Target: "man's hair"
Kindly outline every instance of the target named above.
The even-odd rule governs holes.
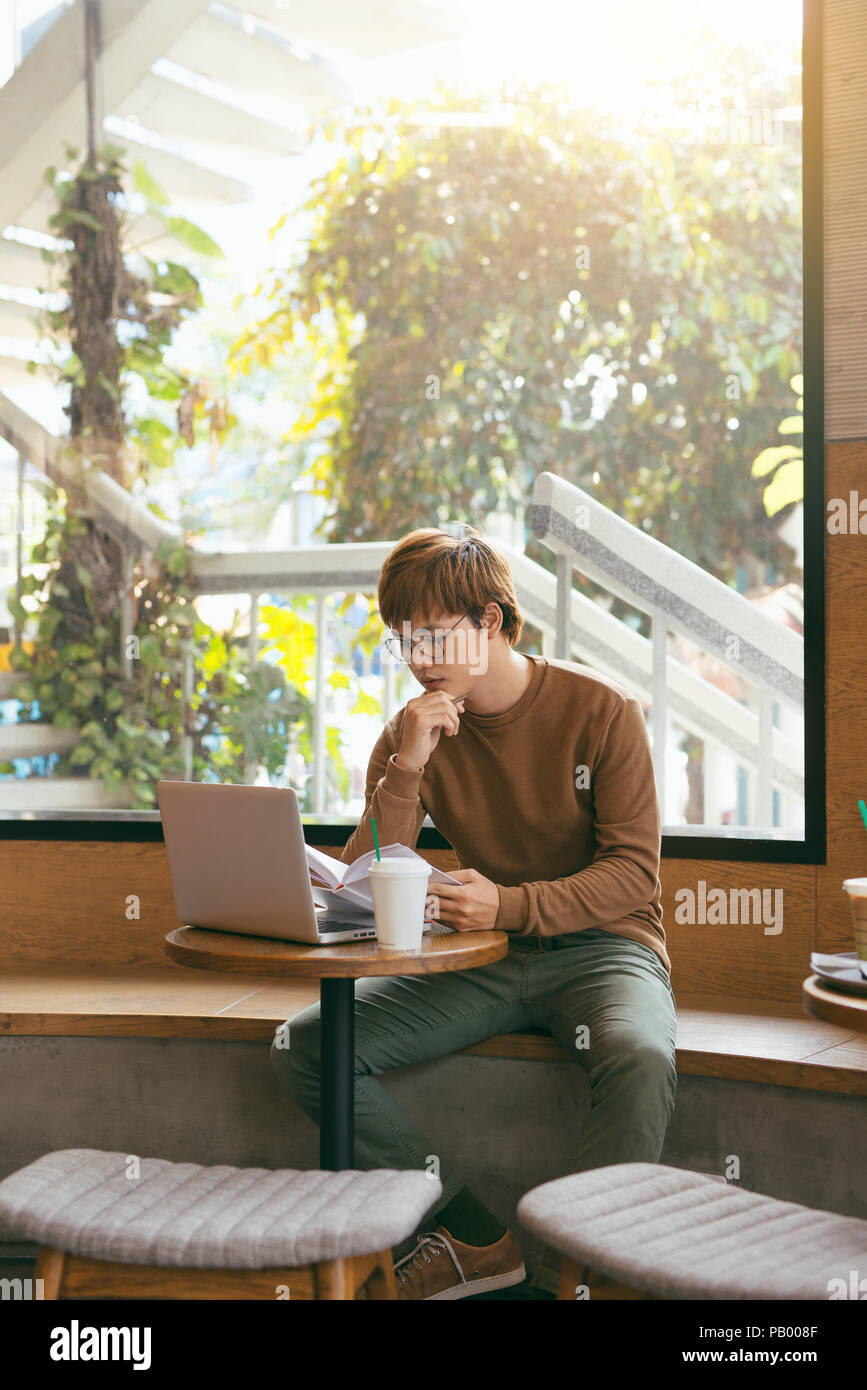
[[[398,630],[417,613],[467,614],[477,626],[488,603],[495,602],[503,614],[502,634],[512,647],[518,642],[523,626],[507,558],[467,524],[460,539],[433,527],[414,530],[401,539],[388,555],[381,569],[378,590],[379,611],[385,626]]]

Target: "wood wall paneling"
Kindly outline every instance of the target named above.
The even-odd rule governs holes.
[[[867,4],[862,0],[824,0],[823,11],[823,194],[823,236],[825,319],[825,440],[864,440],[867,434],[867,304]]]

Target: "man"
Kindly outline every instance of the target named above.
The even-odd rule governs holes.
[[[623,688],[579,664],[515,652],[523,625],[507,561],[471,527],[461,540],[435,528],[416,529],[395,546],[382,567],[378,594],[381,619],[394,630],[386,645],[407,661],[423,690],[389,719],[370,756],[364,815],[340,856],[347,863],[373,847],[372,816],[381,842],[414,845],[426,812],[466,866],[452,873],[461,885],[438,885],[428,910],[457,932],[504,930],[511,939],[506,958],[462,973],[361,979],[356,992],[356,1163],[359,1168],[428,1168],[430,1154],[439,1158],[443,1195],[395,1265],[400,1299],[455,1299],[520,1283],[527,1275],[516,1238],[467,1186],[434,1139],[423,1136],[376,1075],[391,1068],[427,1061],[496,1035],[531,1027],[547,1028],[588,1072],[592,1108],[576,1146],[571,1172],[628,1161],[658,1161],[676,1096],[676,1014],[659,899],[660,818],[646,724],[640,705]],[[282,1082],[311,1117],[319,1123],[319,1004],[293,1019],[289,1049],[272,1046],[272,1062]],[[535,1286],[555,1292],[558,1259],[547,1252]]]

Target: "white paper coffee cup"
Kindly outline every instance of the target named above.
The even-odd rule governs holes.
[[[842,884],[849,897],[856,951],[862,977],[867,978],[867,877],[846,879]]]
[[[373,898],[377,940],[383,945],[397,950],[418,951],[423,947],[424,915],[431,866],[404,859],[373,860],[367,868]]]

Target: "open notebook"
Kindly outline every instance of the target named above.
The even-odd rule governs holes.
[[[338,920],[345,922],[368,924],[374,919],[373,899],[367,874],[368,865],[376,858],[376,849],[366,852],[349,866],[311,846],[306,844],[305,848],[310,872],[314,901],[327,909],[318,915],[320,921]],[[381,858],[408,858],[424,863],[430,868],[429,893],[435,893],[435,883],[459,884],[458,880],[427,862],[411,848],[399,842],[380,847]],[[425,919],[425,929],[433,935],[451,934],[455,929],[446,924]]]

